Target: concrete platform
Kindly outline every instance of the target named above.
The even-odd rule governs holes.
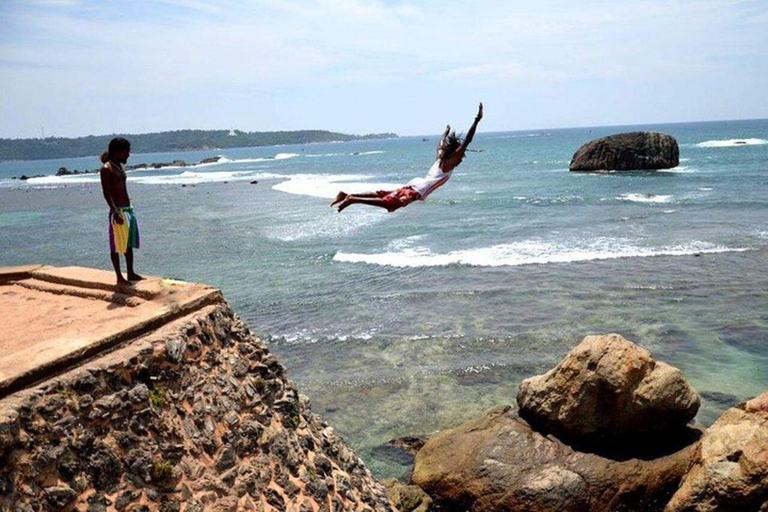
[[[92,358],[114,349],[167,323],[211,304],[224,302],[220,290],[207,286],[154,277],[150,277],[130,287],[117,288],[114,284],[115,277],[112,272],[79,267],[57,267],[39,265],[0,268],[0,388],[0,398],[57,375]]]

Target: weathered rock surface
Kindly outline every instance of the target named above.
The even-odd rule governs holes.
[[[82,510],[154,511],[253,510],[339,511],[344,510],[392,510],[383,487],[333,429],[312,413],[309,402],[285,376],[285,369],[226,304],[209,305],[111,353],[45,383],[0,400],[0,510],[29,511]]]
[[[575,153],[570,164],[570,171],[623,170],[651,170],[672,168],[679,165],[679,148],[676,140],[671,135],[655,132],[632,132],[608,136],[588,142],[579,148]]]
[[[546,436],[536,431],[509,406],[497,406],[481,417],[431,437],[416,456],[412,480],[430,495],[443,510],[479,512],[506,511],[546,512],[661,511],[674,492],[695,454],[697,431],[691,430],[688,441],[668,450],[668,454],[644,460],[642,452],[620,456],[576,451],[553,436]]]
[[[667,512],[768,511],[768,391],[759,396],[725,411],[703,436],[693,465],[667,507]]]
[[[620,439],[632,439],[639,435],[658,435],[669,436],[684,429],[697,412],[700,404],[699,394],[689,385],[681,371],[665,363],[655,361],[647,351],[617,334],[586,336],[557,366],[545,374],[527,379],[520,384],[517,399],[521,416],[544,429],[573,440]]]
[[[395,479],[386,479],[381,482],[385,486],[388,498],[398,512],[429,512],[432,508],[433,501],[420,487],[403,483]]]

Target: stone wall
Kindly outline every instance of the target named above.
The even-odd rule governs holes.
[[[3,399],[0,404],[0,509],[17,512],[63,510],[116,511],[201,511],[258,510],[299,511],[392,510],[384,491],[361,461],[333,430],[311,411],[309,402],[285,376],[285,369],[225,303],[208,306],[56,378]]]

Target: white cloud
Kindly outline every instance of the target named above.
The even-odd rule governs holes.
[[[0,12],[6,33],[0,36],[0,79],[8,99],[0,100],[0,115],[11,111],[9,103],[36,104],[28,109],[37,116],[47,101],[48,114],[82,107],[82,102],[117,96],[128,102],[147,103],[169,97],[189,99],[189,109],[201,109],[200,98],[224,97],[253,91],[281,102],[327,94],[327,101],[345,102],[351,90],[365,98],[376,89],[381,105],[390,105],[400,97],[421,95],[420,104],[443,103],[449,92],[474,91],[473,96],[500,94],[510,83],[533,96],[554,82],[563,86],[563,94],[580,101],[586,85],[609,88],[632,81],[647,85],[686,79],[694,83],[748,72],[757,84],[766,81],[766,70],[739,68],[739,59],[765,63],[768,21],[760,2],[715,0],[650,0],[571,2],[560,0],[541,3],[493,0],[476,1],[284,0],[162,0],[124,4],[74,2],[66,8],[10,2]],[[221,110],[219,123],[242,113]],[[311,124],[324,127],[321,106]],[[350,122],[352,112],[339,127],[361,125],[366,121]],[[0,131],[9,134],[14,127],[5,122]],[[311,119],[310,105],[299,114]],[[269,125],[282,119],[261,120]],[[270,112],[263,102],[259,112]]]

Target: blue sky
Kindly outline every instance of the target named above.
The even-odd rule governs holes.
[[[487,106],[482,131],[768,117],[768,3],[764,0],[493,1],[241,0],[92,1],[64,0],[1,0],[0,11],[0,137],[37,137],[41,134],[61,136],[113,133],[131,133],[188,128],[234,128],[246,130],[281,130],[319,128],[358,133],[393,131],[403,135],[437,133],[448,121],[464,130],[480,100]]]

